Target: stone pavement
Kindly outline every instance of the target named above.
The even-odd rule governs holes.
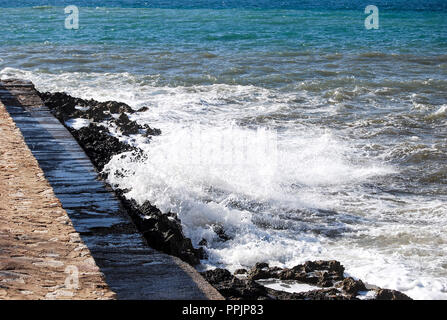
[[[2,104],[0,102],[0,299],[109,299],[115,296],[105,282],[103,276],[92,257],[88,249],[80,240],[67,214],[51,188],[37,162],[26,145],[18,129]],[[79,276],[77,281],[75,277],[77,272]]]

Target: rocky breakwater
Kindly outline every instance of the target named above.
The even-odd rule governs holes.
[[[363,299],[386,300],[411,300],[408,296],[398,291],[380,288],[373,286],[367,285],[361,280],[345,276],[345,268],[337,261],[309,261],[291,268],[270,267],[267,263],[257,263],[251,270],[239,269],[232,274],[227,269],[214,269],[202,273],[205,279],[211,284],[226,298],[237,300],[356,300]],[[285,288],[298,284],[307,285],[313,289],[295,293],[269,288],[269,284],[278,283]]]
[[[360,280],[345,276],[344,267],[337,261],[309,261],[291,268],[270,267],[267,263],[258,263],[249,270],[240,269],[231,274],[229,270],[219,268],[201,273],[205,279],[219,291],[226,299],[249,300],[259,299],[302,300],[350,300],[361,299],[394,300],[411,299],[401,292],[366,285]],[[148,110],[146,109],[135,110],[126,104],[112,101],[104,102],[75,98],[63,93],[52,93],[46,92],[39,94],[44,103],[54,115],[72,134],[89,157],[103,179],[107,179],[107,173],[101,171],[111,158],[124,152],[131,152],[136,160],[149,156],[136,147],[117,138],[117,133],[123,136],[139,134],[149,139],[153,136],[162,134],[160,130],[139,124],[129,119],[129,115]],[[115,192],[138,228],[152,248],[178,257],[192,265],[200,265],[200,260],[206,258],[204,247],[194,248],[190,239],[185,237],[182,230],[181,222],[175,213],[163,213],[149,202],[139,204],[125,196],[126,190],[114,189]],[[295,284],[309,285],[311,289],[296,293],[292,293],[282,289]],[[224,242],[229,239],[222,228],[216,227],[215,232]],[[272,283],[280,284],[280,287],[270,288]],[[110,132],[109,128],[115,128],[116,132]],[[206,240],[199,245],[206,246]]]

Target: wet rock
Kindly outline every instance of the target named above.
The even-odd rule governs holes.
[[[232,239],[231,237],[227,235],[224,229],[221,225],[213,225],[213,230],[222,241],[227,241]]]
[[[259,279],[263,279],[274,278],[282,280],[293,280],[312,285],[318,285],[322,287],[329,287],[333,286],[335,282],[343,280],[344,267],[337,261],[308,261],[304,264],[298,265],[292,268],[271,268],[264,266],[261,268],[258,267],[263,265],[256,265],[250,272],[250,275],[254,280]]]
[[[202,274],[209,283],[214,284],[218,284],[225,281],[232,281],[234,277],[231,274],[228,270],[220,268],[216,268],[216,269],[203,272]]]
[[[224,269],[216,268],[218,269],[208,271],[201,273],[203,277],[221,293],[225,297],[232,300],[256,300],[262,298],[267,299],[271,299],[268,295],[266,288],[260,285],[253,281],[249,280],[250,281],[241,280],[231,274],[228,270]]]
[[[366,291],[367,289],[363,282],[360,280],[356,280],[351,277],[348,277],[343,280],[339,285],[340,288],[347,294],[353,296],[357,296],[360,290],[361,291]]]
[[[245,269],[242,268],[238,269],[234,271],[234,275],[240,275],[247,274],[248,271]]]
[[[141,130],[145,136],[153,136],[161,134],[161,130],[151,127],[147,125],[141,126],[135,121],[130,120],[127,114],[136,113],[131,107],[124,103],[112,101],[100,102],[93,100],[86,100],[72,97],[68,94],[59,92],[55,93],[44,92],[39,94],[45,105],[50,108],[51,112],[63,123],[68,120],[76,118],[81,118],[88,119],[93,122],[109,121],[110,123],[114,123],[123,134],[127,135],[140,133]]]
[[[83,118],[90,119],[96,122],[99,122],[108,119],[112,119],[111,114],[132,113],[136,112],[131,107],[124,103],[116,102],[115,101],[99,102],[92,99],[88,100],[73,97],[65,93],[59,92],[53,93],[45,92],[39,94],[44,103],[60,121],[64,123],[66,121],[73,118]]]
[[[93,100],[86,100],[78,98],[75,98],[65,93],[61,92],[52,93],[48,92],[39,93],[39,94],[43,102],[62,123],[70,119],[79,118],[89,119],[93,121],[98,122],[109,119],[112,119],[112,114],[118,114],[126,112],[129,113],[133,113],[134,111],[131,107],[124,103],[116,102],[114,101],[100,102]]]
[[[144,127],[146,130],[144,134],[144,136],[148,137],[149,136],[156,136],[161,135],[161,130],[156,128],[151,128],[150,126],[146,125]]]
[[[236,270],[233,276],[227,270],[221,269],[208,271],[204,276],[225,297],[229,299],[260,299],[301,300],[358,300],[357,296],[360,291],[368,290],[361,280],[356,280],[350,277],[344,278],[344,268],[338,261],[333,260],[329,261],[307,261],[306,263],[290,268],[271,267],[266,263],[256,263],[248,272],[244,269]],[[285,292],[267,288],[255,281],[262,279],[293,280],[299,282],[322,288],[306,292],[294,293]],[[378,289],[378,298],[390,300],[408,298],[407,296],[399,292],[391,290]],[[247,273],[247,277],[239,279],[234,275]]]
[[[333,288],[328,289],[323,289],[313,290],[305,292],[295,293],[290,293],[272,290],[273,289],[267,289],[267,292],[276,299],[281,300],[357,300],[356,298],[352,298],[345,296],[339,291]]]
[[[89,157],[97,169],[101,171],[114,155],[129,151],[135,150],[135,148],[128,145],[111,136],[107,128],[97,125],[91,124],[87,127],[84,127],[78,130],[69,129],[72,134]]]
[[[225,298],[232,300],[311,300],[337,300],[348,299],[348,297],[344,296],[337,290],[333,288],[329,289],[313,290],[308,292],[298,293],[291,293],[275,290],[262,286],[252,279],[239,279],[231,274],[228,270],[222,269],[214,269],[202,273],[203,277],[221,293]],[[257,269],[263,269],[266,267],[261,264]]]
[[[197,244],[200,246],[205,246],[205,248],[208,244],[208,243],[206,239],[202,238],[202,240]]]
[[[268,269],[269,267],[268,263],[263,262],[260,262],[256,263],[254,267],[253,266],[252,270],[261,269]]]
[[[271,269],[267,263],[256,263],[254,267],[249,270],[248,274],[248,278],[252,280],[267,279],[274,278],[278,278],[279,274],[282,270],[283,269],[275,267]]]
[[[324,261],[325,260],[320,260],[318,261],[307,261],[304,265],[303,267],[306,272],[312,272],[324,270],[328,272],[330,276],[333,280],[342,280],[344,277],[344,267],[338,261],[334,260]]]
[[[138,134],[141,128],[135,121],[131,121],[128,116],[124,113],[121,113],[117,120],[115,122],[122,134],[127,135],[134,134]]]
[[[149,108],[147,107],[142,107],[136,112],[145,112],[149,110]]]
[[[149,245],[153,248],[171,255],[176,256],[192,265],[196,265],[200,263],[200,259],[204,259],[207,257],[204,248],[194,248],[190,239],[185,237],[183,233],[181,223],[177,216],[171,213],[164,214],[159,209],[152,205],[147,201],[140,206],[133,200],[129,200],[125,198],[122,192],[116,192],[127,211],[132,218],[138,229],[143,235]]]
[[[376,298],[374,299],[379,300],[412,300],[411,298],[404,294],[398,291],[389,289],[379,289],[375,292],[377,292]]]
[[[317,272],[318,278],[317,286],[318,285],[322,287],[332,287],[334,284],[334,282],[331,277],[329,273],[325,271],[321,272]]]
[[[108,111],[115,114],[122,113],[131,113],[131,114],[135,112],[131,107],[126,104],[121,102],[112,101],[108,101],[103,103],[97,102],[96,103],[96,108],[101,109],[104,111]],[[89,100],[92,101],[94,100]]]

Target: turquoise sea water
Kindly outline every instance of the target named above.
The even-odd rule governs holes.
[[[123,137],[145,149],[152,157],[144,163],[135,163],[129,159],[112,161],[110,169],[132,168],[126,178],[112,177],[112,183],[134,190],[128,195],[140,201],[150,200],[165,211],[171,210],[179,214],[186,232],[196,245],[203,237],[209,242],[207,266],[223,266],[233,269],[260,261],[290,266],[308,259],[333,258],[342,261],[350,274],[377,285],[401,290],[416,298],[447,299],[447,139],[447,1],[280,1],[135,1],[37,1],[0,1],[0,78],[23,77],[34,81],[40,90],[65,91],[79,97],[124,101],[135,107],[148,106],[150,111],[138,116],[138,120],[162,129],[163,135],[148,144],[139,137]],[[222,167],[211,155],[224,157],[224,153],[212,148],[224,137],[237,147],[260,142],[252,133],[259,128],[272,130],[277,136],[280,159],[274,166],[265,154],[249,154],[265,165],[251,168],[245,162]],[[205,138],[202,142],[202,163],[168,162],[156,154],[184,154],[190,151],[184,146],[194,142],[197,125]],[[79,5],[79,30],[64,29],[64,5]],[[370,3],[379,7],[380,26],[379,30],[366,30],[364,9]],[[233,239],[222,243],[211,230],[215,224],[222,225]]]

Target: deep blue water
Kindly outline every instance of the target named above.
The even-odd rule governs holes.
[[[60,6],[72,5],[87,6],[141,8],[171,8],[179,9],[183,8],[192,9],[204,8],[209,9],[222,9],[235,8],[258,9],[336,9],[361,9],[371,4],[378,6],[384,9],[399,10],[446,10],[447,4],[442,0],[376,0],[372,1],[366,0],[303,0],[288,1],[256,0],[178,0],[174,1],[164,0],[110,0],[106,1],[96,0],[26,0],[19,1],[9,0],[5,0],[0,3],[0,7],[18,7],[41,6],[47,5]]]

